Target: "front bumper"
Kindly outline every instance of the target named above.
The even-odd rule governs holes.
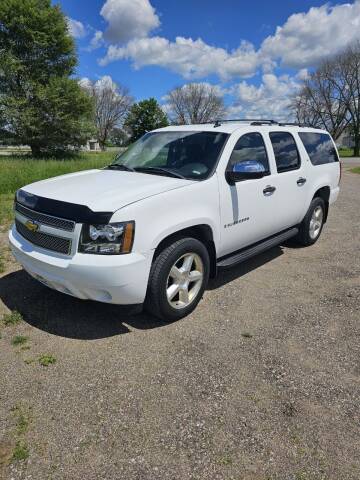
[[[12,252],[16,259],[30,275],[51,288],[81,299],[93,300],[108,303],[127,305],[139,304],[144,302],[152,259],[152,252],[146,255],[138,253],[134,253],[122,255],[100,255],[76,253],[71,257],[46,251],[33,245],[22,237],[13,226],[9,233],[9,241]]]

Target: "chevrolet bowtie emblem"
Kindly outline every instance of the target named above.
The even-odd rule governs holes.
[[[28,230],[32,232],[36,232],[39,228],[39,224],[31,220],[27,220],[25,224],[25,226]]]

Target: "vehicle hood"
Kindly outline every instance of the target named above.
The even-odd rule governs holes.
[[[193,181],[164,176],[134,172],[110,170],[91,170],[78,172],[40,181],[26,186],[22,190],[41,197],[87,206],[93,211],[114,211],[125,206],[143,199],[192,184]]]

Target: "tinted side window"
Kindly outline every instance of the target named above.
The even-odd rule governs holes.
[[[336,150],[332,141],[329,135],[322,133],[299,132],[300,137],[308,154],[312,164],[315,165],[320,165],[328,163],[339,162]]]
[[[269,166],[267,154],[265,145],[261,134],[255,132],[246,134],[240,137],[235,146],[230,158],[228,169],[231,170],[234,164],[244,162],[251,160],[257,161],[263,165],[266,173],[270,172],[269,171]]]
[[[295,141],[292,135],[286,132],[270,132],[270,137],[272,144],[274,152],[276,162],[277,166],[277,170],[279,173],[287,171],[296,169],[300,167],[300,158]]]

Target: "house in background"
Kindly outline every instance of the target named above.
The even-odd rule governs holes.
[[[343,147],[352,148],[354,147],[354,140],[352,132],[350,129],[346,128],[338,138],[336,141],[336,145],[339,147]]]
[[[100,145],[97,139],[93,138],[92,138],[88,140],[86,144],[83,148],[83,150],[88,151],[99,151],[101,150]]]

